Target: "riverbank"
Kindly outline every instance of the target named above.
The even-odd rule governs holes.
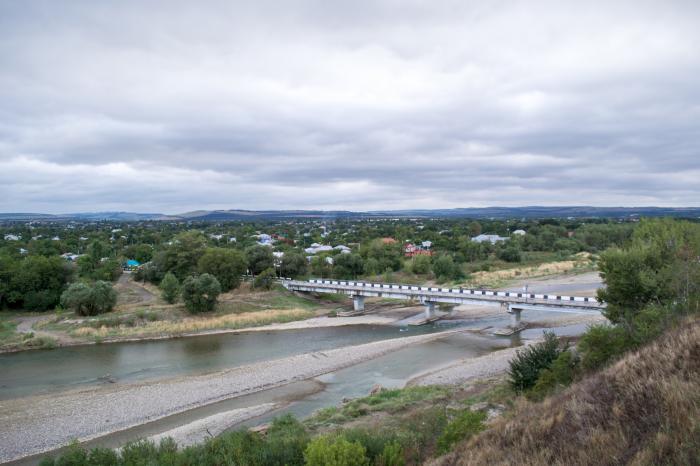
[[[408,346],[435,340],[465,330],[461,329],[425,335],[388,340],[300,355],[238,367],[205,375],[182,377],[149,383],[109,386],[64,392],[59,394],[29,397],[4,401],[0,407],[0,424],[1,428],[0,461],[7,461],[61,447],[76,439],[87,440],[209,404],[333,372]]]

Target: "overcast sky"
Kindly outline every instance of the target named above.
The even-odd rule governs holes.
[[[0,212],[60,212],[117,210],[174,213],[203,208],[284,209],[378,209],[542,205],[700,206],[700,1],[415,1],[144,1],[0,1]]]

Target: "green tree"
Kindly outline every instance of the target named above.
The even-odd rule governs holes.
[[[364,466],[369,464],[364,447],[359,442],[350,442],[341,436],[322,435],[313,439],[309,444],[305,452],[306,466]]]
[[[181,295],[186,308],[189,312],[194,313],[210,311],[214,309],[218,297],[221,292],[221,286],[217,279],[212,275],[204,273],[200,275],[187,277],[184,281],[181,288]]]
[[[228,291],[236,288],[240,285],[241,277],[245,272],[247,268],[246,257],[240,252],[234,249],[214,248],[209,248],[204,253],[200,259],[198,265],[198,269],[199,273],[207,273],[215,276],[221,285],[222,291]]]
[[[497,254],[498,258],[506,262],[515,263],[522,261],[520,249],[516,244],[508,244],[508,245],[500,249]]]
[[[274,268],[269,268],[264,270],[257,275],[253,281],[253,288],[259,289],[270,290],[273,286],[277,277]]]
[[[289,251],[291,252],[286,252],[281,261],[281,273],[283,277],[296,278],[305,275],[307,272],[307,260],[305,256],[299,253]]]
[[[246,255],[248,262],[248,266],[252,274],[256,275],[269,268],[274,267],[274,259],[271,248],[267,246],[256,245],[246,249]]]
[[[6,278],[9,282],[5,282],[5,301],[13,307],[22,307],[28,310],[39,311],[50,309],[59,303],[61,294],[72,275],[72,269],[69,263],[57,256],[50,257],[38,256],[29,256],[19,261],[11,263],[8,267],[13,267],[6,271]]]
[[[178,280],[176,276],[169,271],[164,277],[160,284],[161,295],[164,300],[169,303],[172,304],[176,302],[180,293],[180,285]]]
[[[447,255],[439,255],[433,262],[433,271],[437,278],[441,280],[446,280],[455,278],[457,275],[457,267],[454,262],[451,256]]]
[[[198,262],[206,247],[206,238],[200,231],[189,231],[176,235],[169,246],[155,255],[153,259],[153,264],[155,268],[162,276],[167,272],[172,272],[178,279],[182,280],[196,272]]]
[[[111,311],[116,303],[117,297],[116,293],[110,284],[104,281],[97,281],[91,285],[83,282],[73,283],[61,296],[61,305],[66,308],[71,309],[80,315],[91,316]]]
[[[411,271],[415,274],[427,274],[431,272],[431,260],[430,256],[424,255],[418,255],[413,257],[411,261]]]
[[[337,278],[342,278],[346,279],[350,278],[354,279],[363,272],[364,266],[364,262],[362,258],[359,254],[351,253],[341,253],[333,257],[334,262],[333,269],[333,275]]]
[[[511,386],[517,392],[521,392],[529,389],[535,385],[541,372],[545,369],[549,368],[552,363],[559,355],[561,351],[557,337],[553,332],[544,332],[544,341],[528,346],[525,348],[517,351],[516,355],[509,363],[508,375]]]

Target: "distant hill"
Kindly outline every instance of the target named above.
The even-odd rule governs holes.
[[[678,208],[660,207],[612,207],[566,206],[549,207],[539,206],[527,206],[523,207],[503,207],[395,210],[357,212],[338,210],[329,211],[317,210],[263,210],[259,211],[235,209],[229,210],[199,210],[173,215],[153,213],[115,212],[73,213],[56,215],[37,213],[0,213],[0,221],[29,221],[33,220],[54,221],[146,221],[151,220],[174,221],[235,221],[301,219],[375,218],[492,218],[496,219],[517,218],[621,218],[670,216],[692,218],[700,218],[700,207],[682,207]]]

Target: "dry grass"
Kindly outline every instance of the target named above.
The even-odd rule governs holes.
[[[588,253],[579,253],[574,260],[550,262],[536,265],[514,267],[507,269],[492,271],[482,271],[472,273],[470,277],[470,283],[484,285],[497,286],[508,280],[530,278],[559,274],[569,273],[573,271],[587,271],[593,267],[593,263]]]
[[[147,322],[138,327],[121,326],[117,327],[109,327],[105,326],[98,328],[83,326],[72,331],[71,335],[78,337],[94,337],[98,338],[152,336],[157,335],[180,335],[222,329],[236,329],[306,319],[314,316],[314,312],[304,309],[282,309],[280,310],[266,310],[241,314],[232,314],[217,316],[196,316],[184,318],[178,321],[165,321]]]
[[[563,392],[540,403],[529,403],[521,400],[513,415],[498,421],[487,431],[470,441],[462,444],[452,453],[433,462],[442,466],[457,465],[620,465],[700,464],[700,319],[695,318],[636,353],[629,355],[611,367],[586,378]]]

